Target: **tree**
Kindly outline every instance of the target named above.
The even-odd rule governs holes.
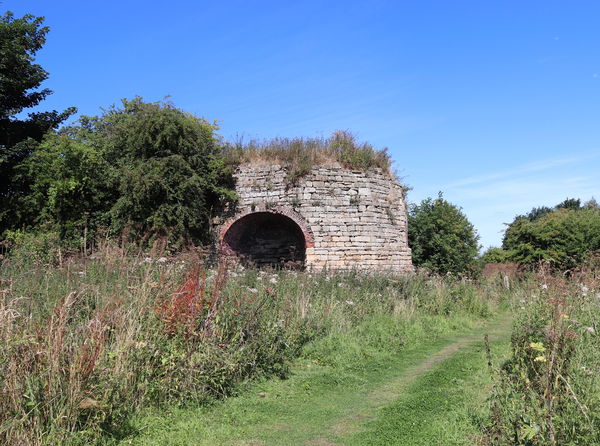
[[[31,228],[43,226],[48,230],[56,231],[65,245],[77,246],[85,229],[92,238],[96,228],[105,227],[118,236],[126,232],[132,241],[146,244],[157,237],[166,238],[171,251],[191,242],[202,243],[209,241],[210,217],[227,201],[235,199],[233,178],[223,156],[222,145],[214,124],[178,109],[168,102],[146,103],[140,97],[129,101],[123,99],[121,107],[112,106],[99,117],[82,116],[78,124],[67,127],[54,134],[47,135],[34,153],[16,167],[15,179],[29,178],[31,183],[27,193],[17,198],[19,218],[30,223]]]
[[[600,250],[600,209],[594,205],[580,207],[580,200],[568,200],[556,206],[554,210],[533,221],[523,217],[517,217],[506,229],[503,241],[503,248],[508,254],[509,260],[524,264],[535,264],[543,260],[551,262],[557,269],[565,270],[576,266],[584,260],[588,254]]]
[[[121,108],[112,107],[100,117],[84,117],[77,133],[102,154],[103,159],[115,169],[110,181],[116,197],[110,210],[111,227],[117,234],[127,229],[131,237],[136,240],[167,236],[171,248],[177,248],[188,242],[209,242],[210,218],[224,203],[235,198],[233,178],[224,160],[220,138],[216,134],[217,126],[175,107],[169,102],[146,103],[139,97],[130,101],[123,100]]]
[[[55,111],[29,113],[27,118],[23,119],[17,116],[24,110],[36,106],[52,92],[48,89],[38,89],[43,81],[47,79],[48,73],[39,65],[34,63],[36,53],[43,47],[49,27],[42,26],[44,18],[28,14],[17,20],[11,12],[6,12],[0,19],[0,208],[0,234],[7,226],[15,226],[18,222],[11,210],[15,208],[13,201],[15,196],[22,195],[28,186],[28,182],[16,182],[15,177],[15,168],[37,149],[37,144],[49,130],[54,129],[75,112],[75,108],[70,108],[62,112]]]
[[[29,178],[31,183],[27,194],[19,197],[17,209],[21,221],[28,221],[33,226],[45,226],[56,230],[62,240],[78,241],[83,228],[94,229],[99,226],[108,226],[107,214],[116,198],[110,179],[116,176],[114,169],[102,156],[101,152],[91,145],[65,133],[47,136],[35,152],[16,168],[16,179]]]
[[[478,253],[478,236],[473,226],[459,208],[445,200],[440,192],[438,199],[427,198],[418,205],[414,204],[410,206],[408,218],[408,231],[409,241],[412,251],[413,263],[417,266],[424,267],[441,274],[450,273],[458,274],[467,272],[469,266],[473,264]]]

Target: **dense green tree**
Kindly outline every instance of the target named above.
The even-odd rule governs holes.
[[[201,243],[209,240],[210,218],[226,201],[234,199],[232,175],[223,158],[221,141],[217,135],[215,125],[180,110],[169,103],[146,103],[140,97],[129,101],[125,99],[120,107],[112,106],[100,116],[93,117],[83,116],[79,123],[47,136],[32,155],[18,165],[16,178],[30,178],[31,184],[27,194],[20,197],[18,203],[19,217],[34,227],[44,225],[57,231],[65,242],[80,240],[83,231],[106,227],[115,235],[121,235],[125,231],[133,241],[148,242],[157,237],[165,237],[173,250],[189,242]]]
[[[503,241],[503,248],[508,254],[508,259],[524,264],[535,264],[543,260],[551,262],[556,267],[564,270],[574,267],[583,261],[589,253],[600,250],[600,209],[593,205],[581,207],[580,201],[569,201],[568,205],[564,207],[565,201],[559,205],[552,211],[533,220],[523,217],[518,217],[507,227]]]
[[[109,222],[107,214],[116,198],[110,179],[115,176],[114,168],[103,157],[100,150],[65,133],[57,135],[50,135],[41,143],[36,151],[17,167],[16,177],[30,178],[31,183],[28,194],[20,197],[16,211],[21,221],[27,221],[33,227],[43,225],[56,228],[62,240],[71,240],[78,239],[83,228],[93,229],[102,225],[106,226]]]
[[[413,263],[417,266],[424,267],[438,273],[465,273],[475,261],[478,251],[478,237],[473,226],[459,208],[445,200],[440,193],[437,199],[427,198],[418,205],[414,204],[409,207],[408,226],[409,244],[412,250]]]
[[[29,183],[26,178],[16,179],[15,168],[37,149],[37,144],[49,130],[54,129],[76,111],[72,107],[63,112],[54,111],[29,113],[27,118],[18,116],[23,110],[36,106],[52,92],[48,89],[39,89],[42,82],[47,79],[48,73],[39,65],[34,63],[36,53],[43,47],[49,27],[42,26],[44,18],[27,15],[16,19],[11,12],[6,12],[0,19],[0,209],[0,233],[8,227],[14,227],[24,224],[13,211],[16,206],[13,199],[27,193]]]
[[[127,229],[134,239],[167,236],[173,248],[187,242],[205,242],[209,240],[210,217],[224,202],[234,199],[233,179],[222,155],[222,144],[216,132],[216,125],[178,109],[168,102],[147,103],[138,98],[129,101],[124,100],[121,107],[112,107],[100,117],[84,118],[78,132],[100,151],[106,161],[115,168],[116,175],[111,181],[117,197],[110,211],[110,219],[113,230],[120,232]]]

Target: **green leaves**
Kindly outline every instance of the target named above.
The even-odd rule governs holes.
[[[424,267],[441,274],[450,273],[458,274],[467,272],[469,266],[473,264],[478,251],[478,237],[473,226],[459,208],[443,199],[441,195],[436,199],[429,198],[416,205],[411,205],[408,218],[409,232],[409,244],[412,250],[413,263],[417,266]]]
[[[583,261],[587,254],[600,249],[600,208],[593,204],[581,206],[580,200],[564,200],[564,202],[540,216],[532,211],[527,217],[517,217],[507,228],[503,242],[503,248],[511,254],[507,257],[513,261],[526,264],[533,264],[543,260],[549,261],[560,269],[570,269]]]

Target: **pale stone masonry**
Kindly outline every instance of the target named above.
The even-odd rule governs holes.
[[[325,268],[333,270],[347,269],[408,272],[413,270],[407,236],[407,211],[403,187],[378,168],[363,171],[343,169],[337,162],[327,166],[316,167],[292,184],[286,177],[286,170],[279,165],[241,165],[236,172],[236,191],[240,200],[219,231],[221,252],[245,258],[255,263],[275,266],[296,263],[313,270]]]

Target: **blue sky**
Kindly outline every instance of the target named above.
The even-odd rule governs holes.
[[[600,2],[584,1],[259,1],[180,1],[162,2],[106,0],[102,2],[3,0],[0,9],[43,16],[52,30],[37,60],[51,75],[44,85],[56,92],[43,103],[42,109],[63,109],[74,104],[82,114],[98,114],[101,108],[138,94],[151,102],[169,95],[178,107],[219,123],[223,137],[268,138],[278,136],[326,136],[336,129],[348,129],[378,148],[388,147],[402,180],[413,188],[407,199],[415,203],[442,190],[448,200],[460,206],[479,232],[482,246],[500,245],[504,224],[535,206],[553,205],[567,198],[600,198]]]

